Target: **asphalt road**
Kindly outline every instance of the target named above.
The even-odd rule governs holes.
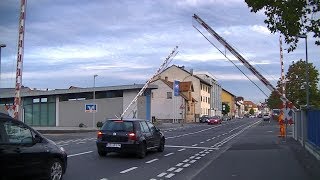
[[[139,159],[132,155],[123,155],[114,153],[110,153],[107,157],[98,157],[95,141],[96,139],[96,133],[82,133],[65,135],[46,135],[55,142],[60,146],[64,147],[68,155],[68,167],[67,172],[64,177],[64,180],[121,180],[134,179],[141,180],[146,179],[150,180],[161,179],[192,179],[198,175],[213,161],[223,153],[234,143],[238,141],[239,137],[246,133],[249,128],[256,126],[260,123],[259,119],[238,119],[224,122],[220,125],[194,124],[162,130],[166,137],[166,144],[165,151],[161,153],[155,152],[149,152],[147,156],[143,159]]]

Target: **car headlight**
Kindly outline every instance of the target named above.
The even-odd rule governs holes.
[[[59,147],[62,152],[65,152],[65,149],[63,147]]]

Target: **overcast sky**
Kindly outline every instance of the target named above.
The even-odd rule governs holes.
[[[234,94],[256,102],[262,101],[267,97],[257,88],[229,61],[202,36],[193,26],[194,25],[206,34],[204,30],[192,20],[192,15],[196,13],[224,38],[231,44],[268,79],[274,84],[280,76],[279,45],[279,34],[270,34],[264,23],[265,15],[261,13],[251,13],[245,2],[241,0],[160,0],[156,1],[146,0],[133,1],[109,0],[100,1],[86,0],[28,0],[25,39],[23,78],[23,85],[31,88],[50,89],[67,88],[71,86],[88,87],[93,87],[93,75],[97,73],[96,86],[106,86],[139,83],[143,83],[153,75],[163,61],[175,46],[179,46],[179,54],[173,59],[172,64],[183,65],[188,69],[192,69],[196,72],[208,72],[215,76],[223,87]],[[18,27],[20,0],[0,0],[0,42],[8,46],[2,49],[1,76],[1,87],[14,87],[17,49]],[[285,70],[294,61],[305,58],[305,50],[304,41],[302,41],[295,52],[288,54],[284,52]],[[320,54],[319,47],[314,46],[314,40],[309,39],[309,60],[319,67]],[[229,53],[228,57],[232,60],[259,85],[264,92],[269,95],[269,91]],[[212,37],[206,36],[220,48],[222,47]]]

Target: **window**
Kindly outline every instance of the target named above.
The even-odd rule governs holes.
[[[26,127],[20,124],[18,124],[10,122],[5,122],[4,125],[5,132],[7,135],[7,143],[14,144],[29,144],[33,143],[33,137],[31,131]]]
[[[34,99],[33,98],[33,103],[39,103],[40,101],[40,99],[38,98]]]
[[[149,127],[152,133],[156,132],[156,128],[152,123],[148,122],[147,123],[147,124]]]
[[[172,99],[172,92],[167,92],[167,99]]]
[[[141,121],[143,122],[140,122],[142,132],[145,133],[150,133],[150,130],[146,123],[147,122]]]
[[[202,99],[202,95],[201,98],[201,103],[203,100]]]
[[[151,92],[151,98],[154,98],[154,94],[155,93]]]
[[[129,132],[133,132],[133,123],[129,121],[120,121],[122,120],[116,121],[111,120],[109,121],[105,121],[107,122],[103,125],[102,130],[111,131],[120,131]]]
[[[46,98],[41,98],[41,102],[47,102],[49,100]]]
[[[190,112],[190,105],[187,106],[187,111]]]

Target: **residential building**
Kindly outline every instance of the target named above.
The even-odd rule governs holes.
[[[259,111],[257,105],[251,101],[244,101],[244,105],[246,114],[249,114],[251,108],[252,109],[254,110],[254,114],[258,114]]]
[[[213,116],[217,115],[220,116],[222,115],[222,104],[221,97],[222,89],[221,85],[217,82],[211,74],[207,72],[208,73],[197,73],[196,75],[202,79],[208,82],[211,86],[210,97],[210,112],[209,114]]]
[[[235,100],[236,96],[223,88],[222,89],[221,97],[222,103],[228,104],[230,108],[230,112],[226,115],[233,117],[235,117],[236,109],[236,105]]]
[[[109,118],[115,118],[120,116],[144,85],[142,84],[136,84],[134,85],[112,86],[106,87],[84,88],[70,87],[69,89],[41,90],[23,88],[21,93],[22,103],[21,120],[31,126],[50,126],[77,127],[81,123],[89,127],[93,127],[93,113],[87,112],[86,105],[91,104],[97,104],[97,111],[95,114],[95,122],[103,121]],[[144,94],[138,98],[137,102],[132,105],[124,115],[125,118],[138,118],[150,120],[151,118],[151,90],[158,87],[154,85],[150,85],[146,90]],[[3,111],[8,109],[8,107],[12,106],[14,97],[14,88],[10,88],[8,89],[0,89],[0,106]],[[95,89],[95,100],[93,100],[93,92]]]
[[[192,96],[194,89],[191,81],[183,82],[179,82],[179,95],[175,97],[174,93],[173,82],[172,82],[159,77],[151,82],[152,85],[155,85],[159,88],[152,90],[151,95],[151,116],[162,122],[171,122],[175,121],[180,122],[193,122],[195,121],[194,117],[195,113],[195,106],[196,100]]]
[[[195,99],[195,113],[194,118],[196,122],[200,122],[199,121],[200,116],[205,115],[211,115],[210,112],[210,102],[211,96],[210,98],[211,87],[210,83],[193,74],[193,70],[187,71],[183,65],[179,67],[175,65],[172,65],[160,73],[157,78],[165,79],[165,80],[173,82],[173,81],[177,80],[181,82],[191,81],[193,85],[195,91],[191,93],[193,98]]]

